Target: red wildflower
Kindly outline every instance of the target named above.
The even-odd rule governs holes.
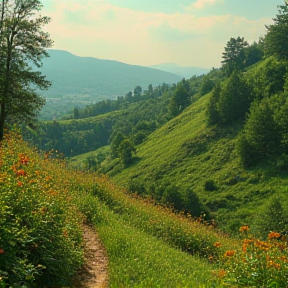
[[[18,187],[22,187],[24,185],[23,182],[19,181],[18,180],[17,185]]]
[[[17,176],[25,176],[26,174],[26,172],[22,169],[21,169],[16,172]]]

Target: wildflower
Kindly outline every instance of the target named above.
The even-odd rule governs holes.
[[[245,239],[243,240],[242,251],[244,252],[248,251],[247,250],[248,245],[254,241],[250,239]]]
[[[241,227],[240,226],[239,230],[241,233],[246,232],[250,231],[249,230],[249,227],[246,225]]]
[[[19,181],[18,180],[17,185],[18,187],[22,187],[24,185],[23,182]]]
[[[262,250],[266,250],[265,251],[269,250],[270,246],[268,243],[263,241],[258,240],[256,241],[255,241],[254,245],[258,248]]]
[[[21,164],[26,165],[27,165],[27,164],[29,161],[28,155],[27,157],[24,153],[19,153],[18,155],[19,161]]]
[[[220,278],[224,278],[226,274],[225,270],[221,269],[218,273],[217,277],[218,276]]]
[[[270,262],[269,260],[267,264],[269,268],[270,267],[273,267],[279,270],[281,267],[281,265],[274,262],[275,261],[270,260]]]
[[[221,245],[221,243],[220,242],[216,242],[212,245],[215,247],[219,248]]]
[[[21,169],[16,172],[17,176],[25,176],[26,174],[26,172],[22,169]]]
[[[4,254],[4,249],[1,249],[0,247],[0,254]]]
[[[268,236],[268,239],[277,239],[281,237],[281,234],[276,232],[270,232]]]
[[[211,255],[207,258],[211,261],[213,261],[214,257]]]
[[[234,255],[235,253],[235,251],[233,250],[229,250],[231,251],[227,251],[224,253],[224,257],[230,257]]]

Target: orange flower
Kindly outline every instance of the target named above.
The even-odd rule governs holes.
[[[221,243],[219,242],[215,242],[213,246],[216,247],[220,247],[221,245]]]
[[[276,232],[270,232],[268,236],[268,239],[277,239],[281,237],[281,234]]]
[[[4,254],[4,250],[0,248],[0,254]]]
[[[22,169],[21,169],[16,172],[17,176],[25,176],[26,174],[26,172]]]
[[[254,245],[258,248],[262,250],[263,250],[267,251],[270,247],[270,245],[266,242],[258,240],[256,241],[255,241]]]
[[[269,262],[268,260],[267,266],[269,267],[273,267],[279,270],[281,267],[281,265],[274,262],[275,261],[270,260]]]
[[[249,239],[245,239],[243,240],[242,251],[244,252],[248,251],[247,250],[248,245],[251,243],[253,243],[253,240]]]
[[[22,187],[24,185],[23,182],[19,181],[18,180],[17,185],[18,187]]]
[[[221,269],[218,274],[219,279],[220,278],[224,278],[226,274],[225,270]]]
[[[21,164],[26,165],[27,165],[27,164],[29,161],[28,155],[27,157],[24,153],[19,153],[18,155],[19,161]]]
[[[249,227],[246,225],[241,227],[240,226],[239,230],[241,233],[249,231]]]
[[[232,250],[228,251],[227,250],[224,254],[224,257],[229,257],[233,256],[236,252]]]

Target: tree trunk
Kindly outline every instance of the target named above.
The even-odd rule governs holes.
[[[1,103],[0,106],[0,141],[2,141],[4,136],[4,132],[5,116],[5,107],[4,103]]]

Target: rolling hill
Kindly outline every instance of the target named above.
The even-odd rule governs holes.
[[[146,67],[127,64],[111,60],[106,60],[89,57],[80,57],[72,54],[66,51],[56,50],[49,50],[50,57],[43,60],[43,66],[41,70],[48,80],[52,81],[52,85],[49,90],[43,92],[44,97],[52,97],[70,95],[90,95],[95,101],[100,99],[115,98],[118,96],[122,96],[131,91],[139,84],[145,90],[150,83],[154,86],[164,83],[170,84],[179,82],[182,78],[178,75]]]

